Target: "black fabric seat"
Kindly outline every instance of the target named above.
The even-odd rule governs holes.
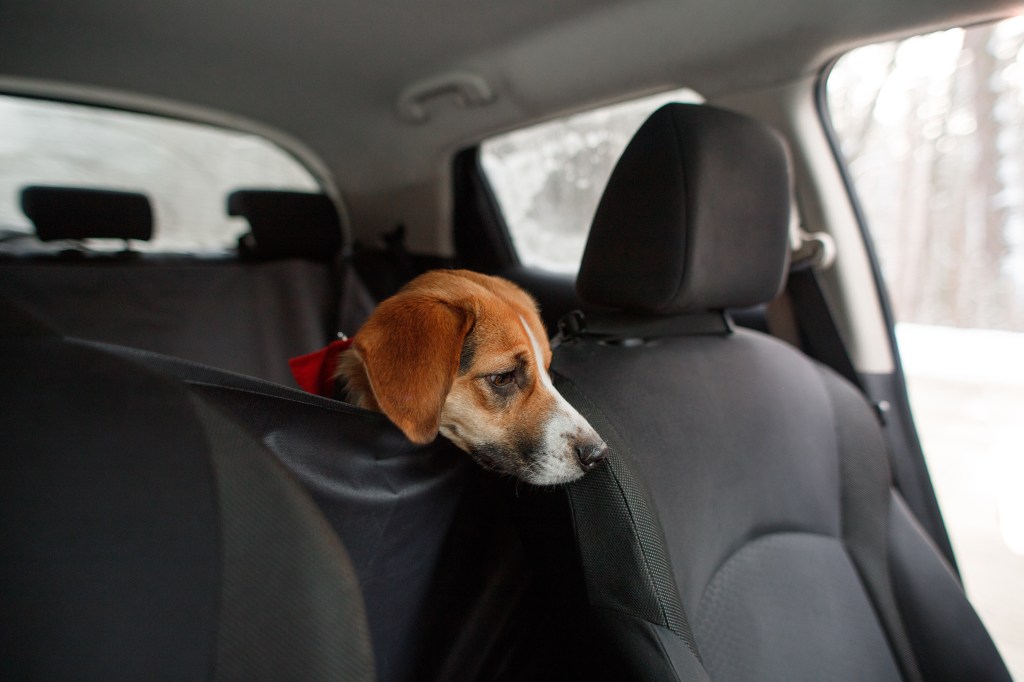
[[[474,465],[462,452],[443,437],[421,447],[412,443],[383,415],[269,382],[141,350],[70,338],[67,343],[125,358],[185,383],[191,391],[229,416],[268,448],[309,493],[349,551],[366,607],[379,680],[518,679],[543,662],[546,651],[532,643],[535,629],[530,621],[543,616],[532,604],[532,575],[510,516],[505,482]]]
[[[98,348],[68,342],[13,306],[0,305],[0,431],[4,439],[0,480],[0,678],[7,680],[285,680],[372,680],[374,667],[362,599],[349,557],[317,507],[259,441],[205,397],[143,366]]]
[[[597,211],[576,287],[585,301],[617,311],[581,321],[584,330],[555,349],[552,367],[559,388],[611,445],[611,460],[566,489],[575,558],[570,564],[582,579],[585,634],[576,647],[578,666],[601,679],[820,680],[950,679],[1003,680],[1010,676],[956,578],[893,488],[881,429],[868,403],[851,384],[790,346],[759,332],[733,328],[721,310],[765,303],[777,294],[785,273],[790,209],[790,169],[784,146],[776,133],[745,117],[708,106],[674,105],[661,108],[641,127],[619,161]]]
[[[227,211],[249,221],[251,229],[242,239],[238,257],[208,258],[179,254],[155,254],[132,258],[104,255],[85,257],[44,256],[0,259],[0,291],[61,331],[79,337],[146,349],[293,386],[285,359],[315,350],[341,331],[352,333],[372,310],[373,302],[345,257],[341,219],[332,201],[323,194],[245,189],[229,196]],[[58,187],[26,187],[22,201],[41,239],[108,237],[145,240],[153,233],[152,213],[146,196]]]
[[[32,352],[70,353],[71,358],[106,357],[125,373],[141,367],[167,381],[183,385],[193,401],[198,401],[238,427],[244,437],[269,452],[308,493],[348,551],[365,608],[377,679],[384,681],[474,679],[541,679],[562,646],[551,633],[536,572],[527,560],[513,520],[510,502],[515,492],[507,482],[480,469],[448,441],[441,439],[422,447],[412,444],[382,415],[266,381],[142,350],[71,337],[47,342]],[[116,450],[124,429],[142,439],[150,430],[154,438],[166,439],[160,411],[144,400],[128,425],[108,424],[110,446]],[[32,449],[46,425],[33,415],[16,412],[8,417],[34,423],[14,432]],[[51,399],[59,402],[61,386],[46,387],[47,376],[31,363],[23,369],[20,385],[37,380],[36,392],[56,391]],[[77,435],[60,424],[51,441],[73,443]],[[273,526],[277,507],[269,506],[259,521]],[[12,514],[27,503],[22,496],[9,499]],[[305,603],[297,602],[288,615],[300,619]],[[276,679],[320,679],[306,676],[280,676]],[[66,488],[77,495],[74,481],[67,481]],[[18,546],[28,539],[20,536],[11,540]],[[81,503],[88,512],[91,496]]]

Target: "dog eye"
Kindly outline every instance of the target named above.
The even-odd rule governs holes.
[[[489,375],[488,379],[492,385],[499,388],[507,386],[513,382],[515,377],[515,371],[504,372],[504,373]]]

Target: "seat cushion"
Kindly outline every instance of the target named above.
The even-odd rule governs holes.
[[[707,670],[715,681],[762,680],[784,682],[794,680],[902,680],[874,612],[841,542],[832,537],[803,533],[780,532],[760,536],[744,544],[716,570],[693,614],[694,633]]]

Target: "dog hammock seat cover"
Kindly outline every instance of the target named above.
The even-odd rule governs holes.
[[[362,596],[377,680],[444,679],[538,679],[559,651],[558,639],[546,612],[534,608],[544,585],[528,562],[510,504],[516,495],[515,484],[479,467],[443,437],[421,446],[413,443],[384,415],[304,391],[150,352],[97,342],[67,339],[68,344],[120,358],[180,382],[189,394],[267,449],[306,492],[347,551]],[[315,384],[345,343],[336,341],[305,362],[306,374]]]

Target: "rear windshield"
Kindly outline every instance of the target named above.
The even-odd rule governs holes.
[[[310,172],[292,156],[268,140],[255,135],[163,117],[88,106],[0,95],[0,254],[32,254],[69,248],[65,243],[43,243],[34,238],[34,227],[20,208],[20,192],[26,185],[46,185],[139,192],[149,196],[154,216],[154,237],[148,242],[132,242],[133,250],[214,255],[228,252],[247,228],[244,220],[226,215],[226,198],[234,189],[249,188],[320,191],[319,185]],[[91,251],[120,250],[125,246],[118,240],[89,239],[73,246]]]

